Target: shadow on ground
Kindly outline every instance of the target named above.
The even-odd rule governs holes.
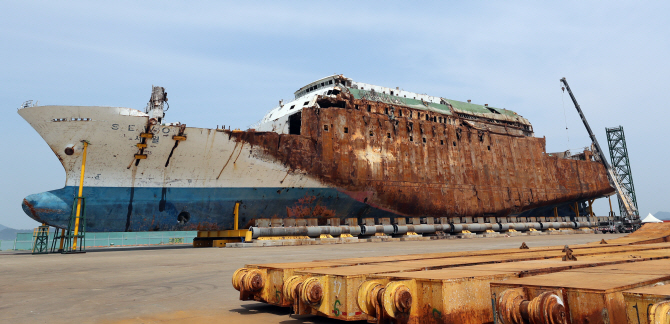
[[[286,320],[277,322],[283,324],[305,324],[316,323],[333,324],[337,323],[341,324],[343,322],[338,320],[310,315],[292,315],[292,309],[287,307],[281,307],[265,304],[250,304],[246,305],[241,305],[241,308],[233,309],[229,310],[230,312],[234,312],[241,315],[246,315],[269,314],[280,316],[286,316]],[[349,322],[352,323],[367,323],[364,321],[359,321],[357,322]]]

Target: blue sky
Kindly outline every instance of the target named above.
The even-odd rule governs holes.
[[[606,146],[605,127],[624,125],[641,214],[670,209],[667,106],[670,102],[670,29],[667,24],[670,8],[668,2],[534,2],[530,1],[406,2],[341,1],[233,2],[116,1],[110,2],[74,1],[1,1],[0,10],[0,100],[4,122],[0,173],[4,184],[0,198],[0,223],[17,229],[36,226],[20,209],[21,199],[29,194],[60,188],[65,184],[63,167],[40,137],[15,111],[25,100],[34,99],[41,104],[106,105],[144,109],[152,84],[164,86],[169,93],[171,107],[166,120],[183,122],[190,126],[209,127],[224,124],[243,129],[257,121],[281,99],[288,99],[300,86],[327,75],[340,73],[359,81],[478,103],[511,109],[532,121],[537,137],[546,136],[548,152],[582,148],[590,141],[567,94],[560,92],[559,78],[566,76],[602,146]],[[596,214],[605,215],[608,210],[607,199],[596,201]]]

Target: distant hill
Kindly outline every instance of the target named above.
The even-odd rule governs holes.
[[[656,218],[657,218],[661,220],[670,220],[670,212],[659,211],[653,214]]]
[[[20,230],[9,228],[5,226],[0,225],[0,240],[12,240],[16,239],[16,234],[19,233],[31,233],[34,231],[29,229],[27,230]]]

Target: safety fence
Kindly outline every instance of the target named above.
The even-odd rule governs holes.
[[[197,231],[164,231],[160,232],[112,232],[86,233],[86,247],[134,246],[149,245],[164,245],[187,244],[192,244],[193,238],[197,236]],[[17,233],[16,239],[12,241],[0,240],[0,250],[4,251],[9,250],[32,250],[34,238],[32,233]],[[49,249],[53,241],[54,232],[49,232]]]

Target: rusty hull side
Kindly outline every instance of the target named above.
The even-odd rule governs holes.
[[[393,106],[385,103],[353,99],[350,95],[342,94],[337,108],[304,108],[301,113],[301,135],[288,135],[269,132],[234,132],[229,134],[257,148],[262,148],[262,154],[298,172],[302,172],[342,191],[357,200],[376,208],[407,216],[505,216],[539,207],[600,197],[615,191],[609,184],[604,166],[598,162],[571,160],[548,156],[545,152],[545,139],[518,135],[510,130],[509,135],[472,128],[473,123],[451,116],[428,112],[431,122],[424,119],[426,112],[398,106],[392,109],[405,111],[401,117],[386,115],[386,109]],[[444,122],[432,121],[434,116],[444,117]],[[414,118],[408,118],[410,110]],[[416,118],[419,112],[423,118]]]

